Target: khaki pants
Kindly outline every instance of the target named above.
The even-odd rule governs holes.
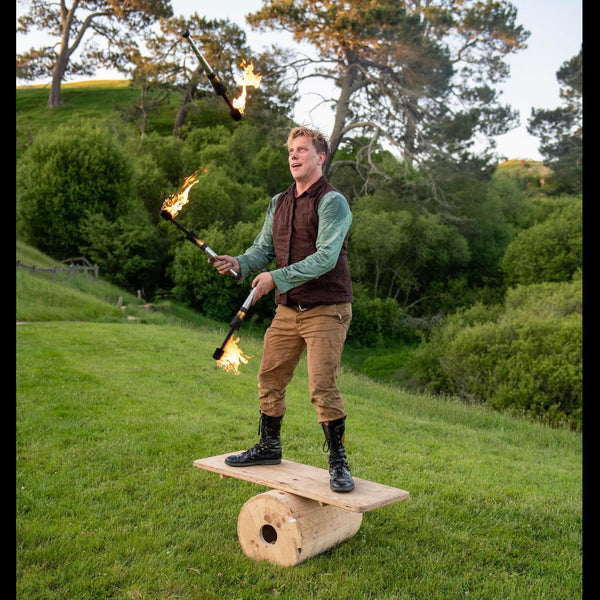
[[[260,407],[261,412],[270,416],[283,416],[286,410],[285,393],[299,360],[306,348],[307,354],[307,367],[310,398],[318,414],[319,423],[332,421],[346,416],[342,397],[337,385],[337,380],[342,352],[352,316],[352,307],[350,302],[341,304],[323,305],[303,310],[282,305],[278,305],[273,321],[265,333],[263,354],[258,377],[258,384]]]

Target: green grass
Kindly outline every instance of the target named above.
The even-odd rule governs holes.
[[[63,105],[51,109],[48,105],[49,85],[19,86],[16,90],[17,159],[33,140],[39,131],[47,128],[51,129],[68,122],[74,117],[86,119],[110,119],[117,116],[122,122],[124,114],[128,113],[133,103],[140,100],[140,89],[133,87],[128,80],[100,80],[63,84],[62,89]],[[145,133],[155,132],[161,135],[171,135],[181,96],[180,92],[172,91],[161,105],[149,111],[145,128]],[[206,111],[206,115],[198,114],[198,111],[191,110],[187,119],[188,124],[196,123],[211,124],[222,122],[227,125],[232,124],[227,112],[222,111],[222,101],[213,95],[208,95],[208,104],[218,106],[219,111]],[[148,101],[152,95],[161,92],[151,92],[145,96]],[[131,128],[137,128],[136,123],[132,121]]]
[[[16,488],[17,597],[30,600],[157,599],[199,600],[283,598],[297,600],[396,600],[501,599],[571,600],[582,596],[581,467],[581,436],[450,400],[410,394],[343,368],[339,381],[349,413],[346,443],[354,475],[409,490],[410,499],[365,514],[358,534],[340,545],[293,568],[254,562],[244,556],[237,539],[236,520],[243,503],[266,488],[193,468],[194,459],[245,448],[256,441],[257,416],[256,379],[262,339],[242,329],[240,345],[252,358],[238,376],[222,372],[211,357],[227,329],[170,302],[150,310],[133,305],[113,316],[113,300],[103,300],[106,285],[80,276],[81,293],[105,304],[108,313],[93,317],[80,298],[72,299],[73,280],[48,282],[72,317],[67,320],[33,319],[32,287],[17,287],[17,305],[28,305],[17,328]],[[306,392],[306,366],[302,361],[288,392],[288,411],[281,431],[286,459],[326,467],[322,433]],[[23,272],[22,277],[40,282],[45,277]],[[130,310],[148,317],[127,318]],[[43,304],[49,296],[37,294]]]
[[[67,121],[74,116],[88,118],[106,118],[112,116],[116,111],[124,109],[139,95],[139,90],[129,87],[129,81],[92,81],[76,83],[63,84],[62,91],[64,105],[52,109],[47,105],[49,92],[49,86],[29,86],[17,87],[16,93],[17,159],[39,130],[46,127],[55,127]],[[90,89],[95,93],[90,95]]]
[[[54,128],[69,121],[72,117],[108,119],[125,111],[140,97],[140,90],[131,86],[128,80],[103,80],[66,84],[62,86],[63,105],[53,108],[47,105],[49,90],[48,86],[21,86],[16,89],[17,158],[42,128]],[[180,94],[172,92],[166,104],[151,114],[146,127],[146,132],[156,131],[162,134],[171,134]]]

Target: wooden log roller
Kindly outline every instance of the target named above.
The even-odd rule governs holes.
[[[354,491],[344,494],[334,492],[329,489],[329,472],[324,469],[284,460],[278,465],[266,465],[246,467],[231,467],[224,462],[225,457],[236,452],[195,460],[195,467],[220,474],[222,478],[232,477],[266,486],[272,489],[249,499],[243,506],[238,517],[237,529],[240,545],[247,557],[259,561],[264,560],[284,566],[292,566],[321,553],[350,538],[358,532],[365,512],[406,499],[411,495],[407,491],[354,477],[355,487]]]

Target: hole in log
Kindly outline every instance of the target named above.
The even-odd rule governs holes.
[[[261,527],[260,532],[261,539],[268,544],[274,544],[277,540],[277,533],[274,527],[270,525],[265,525]]]

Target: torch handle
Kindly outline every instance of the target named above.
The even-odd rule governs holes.
[[[212,69],[198,49],[190,35],[189,30],[182,31],[182,36],[187,39],[188,43],[199,60],[216,94],[222,96],[224,100],[230,109],[230,114],[234,120],[238,121],[241,120],[242,116],[241,112],[236,108],[232,104],[226,95],[227,88]]]
[[[257,289],[253,287],[250,293],[230,323],[230,329],[221,346],[214,351],[213,355],[213,359],[220,360],[224,353],[224,349],[230,339],[233,335],[235,331],[240,329],[242,322],[251,306],[252,300]],[[266,269],[262,270],[266,272]]]
[[[185,30],[182,34],[183,37],[187,39],[188,43],[199,60],[204,69],[207,76],[215,75],[213,71],[205,59],[199,51],[197,47],[192,39],[188,30]]]
[[[243,304],[241,308],[245,309],[247,312],[251,306],[252,300],[256,291],[256,288],[252,288],[251,292],[249,294]]]
[[[185,30],[182,34],[187,40],[190,46],[200,62],[209,80],[217,94],[223,96],[229,106],[230,103],[225,94],[227,90],[226,86],[222,82],[210,66],[198,49],[195,43],[190,36],[189,31]]]
[[[235,330],[239,330],[242,322],[245,317],[251,306],[252,300],[254,295],[256,291],[256,288],[252,288],[252,290],[232,320],[229,325],[232,331]]]
[[[175,224],[186,236],[187,239],[202,250],[206,252],[214,259],[217,255],[207,244],[192,231],[188,230],[174,219],[167,210],[161,210],[160,214],[165,220],[169,220]],[[236,272],[232,267],[229,271],[236,279],[240,279],[241,274]]]

